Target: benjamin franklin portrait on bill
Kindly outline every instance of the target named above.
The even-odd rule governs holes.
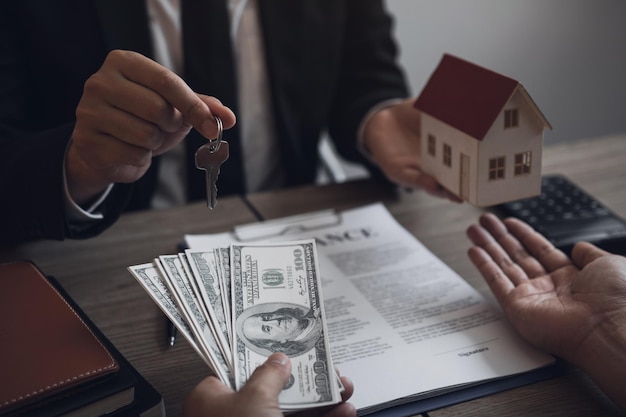
[[[235,323],[235,330],[238,336],[249,349],[264,356],[268,356],[275,352],[282,352],[291,357],[298,356],[310,350],[317,342],[321,336],[322,326],[319,312],[316,314],[307,307],[295,304],[279,302],[256,304],[245,310],[237,319]]]

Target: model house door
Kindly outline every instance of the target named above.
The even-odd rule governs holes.
[[[470,177],[469,173],[470,159],[468,155],[461,153],[460,168],[460,190],[459,194],[461,198],[467,201],[469,198],[469,177]]]

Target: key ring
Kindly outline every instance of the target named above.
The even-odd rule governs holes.
[[[213,153],[217,151],[220,147],[222,141],[223,131],[223,124],[220,117],[216,116],[214,116],[217,126],[217,132],[218,130],[217,137],[214,139],[210,139],[208,142],[210,146],[210,152]]]

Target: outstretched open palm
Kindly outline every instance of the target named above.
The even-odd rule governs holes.
[[[506,219],[503,223],[494,214],[483,214],[480,219],[480,224],[471,226],[466,233],[474,245],[468,252],[471,260],[482,274],[510,322],[523,337],[540,349],[546,350],[574,362],[592,336],[606,326],[612,326],[625,320],[626,300],[616,295],[626,293],[626,261],[623,257],[612,255],[588,243],[580,243],[574,247],[571,259],[526,224],[516,219]]]

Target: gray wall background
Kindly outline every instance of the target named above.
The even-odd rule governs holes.
[[[553,131],[545,130],[545,143],[596,137],[626,132],[626,0],[387,0],[387,6],[396,18],[396,34],[401,50],[401,59],[413,92],[417,96],[445,51],[518,80],[527,90],[553,127]]]

